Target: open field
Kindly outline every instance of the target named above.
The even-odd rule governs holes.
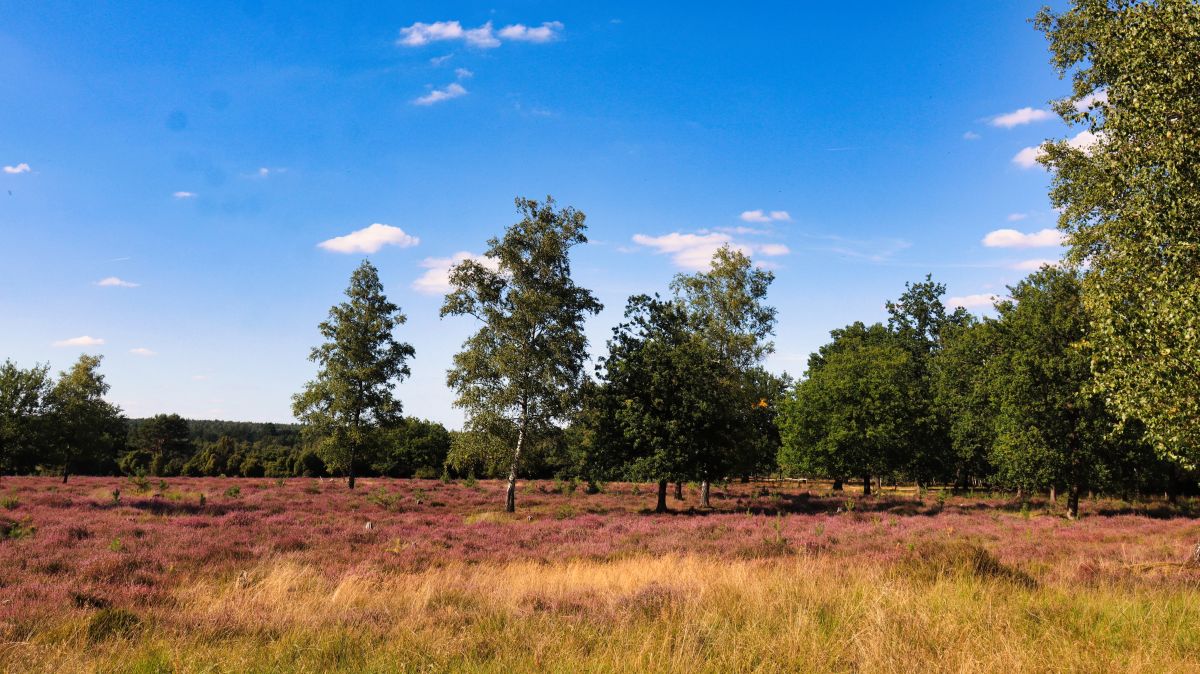
[[[0,665],[3,671],[631,671],[988,671],[1200,671],[1200,572],[1181,565],[1200,538],[1200,522],[1188,516],[1191,505],[1084,501],[1082,521],[1070,522],[1039,501],[1026,508],[1012,499],[836,495],[793,485],[734,485],[714,491],[715,512],[689,512],[695,489],[673,514],[654,516],[652,487],[613,483],[598,495],[550,482],[523,483],[515,517],[501,514],[502,484],[366,479],[351,493],[340,480],[198,479],[151,480],[148,492],[121,478],[74,478],[65,486],[50,478],[4,478],[0,488]]]

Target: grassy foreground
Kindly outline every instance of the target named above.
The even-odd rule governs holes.
[[[999,498],[915,500],[888,496],[851,500],[847,496],[732,485],[715,496],[717,510],[651,514],[652,497],[632,485],[614,485],[594,496],[549,483],[531,484],[516,517],[494,511],[503,486],[379,480],[352,494],[336,483],[179,479],[142,494],[112,479],[89,479],[64,487],[45,479],[5,480],[3,514],[10,533],[0,544],[0,672],[426,672],[430,671],[895,672],[1165,672],[1200,671],[1200,572],[1182,564],[1200,531],[1189,510],[1165,511],[1162,505],[1088,502],[1085,520],[1069,523],[1047,504],[1024,504]]]
[[[678,557],[556,564],[512,563],[501,566],[454,566],[398,575],[355,573],[329,579],[314,569],[282,562],[266,563],[232,581],[202,581],[178,588],[177,603],[145,624],[115,620],[104,629],[92,618],[52,622],[20,644],[7,644],[3,658],[9,671],[236,672],[307,671],[387,672],[420,671],[882,671],[1000,671],[1159,672],[1200,670],[1200,593],[1190,587],[1039,587],[972,558],[972,548],[950,559],[909,562],[890,569],[814,558],[732,562]]]

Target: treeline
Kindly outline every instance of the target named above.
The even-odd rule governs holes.
[[[60,474],[65,482],[71,474],[102,475],[287,477],[318,477],[332,474],[319,453],[303,438],[300,425],[212,420],[189,420],[170,413],[143,419],[126,419],[118,407],[102,399],[109,387],[99,369],[102,357],[84,355],[68,370],[52,378],[48,364],[22,369],[9,360],[0,365],[0,475],[29,474]],[[451,443],[451,435],[441,424],[409,417],[380,432],[362,459],[361,473],[397,477],[440,477]]]

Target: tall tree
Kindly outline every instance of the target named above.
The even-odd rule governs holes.
[[[394,395],[394,387],[411,373],[407,362],[415,353],[411,345],[397,341],[393,331],[407,320],[400,308],[387,299],[376,268],[365,260],[352,274],[346,293],[348,300],[332,307],[327,320],[319,324],[319,330],[326,341],[312,350],[309,359],[319,364],[317,377],[293,398],[293,413],[306,424],[306,432],[318,442],[319,452],[327,467],[347,473],[349,488],[354,489],[357,464],[365,461],[363,451],[376,446],[379,430],[393,427],[401,418],[402,404]]]
[[[184,464],[193,454],[194,449],[187,420],[176,414],[160,414],[143,421],[134,432],[133,442],[138,460],[138,465],[129,460],[123,460],[123,467],[127,470],[134,465],[154,476],[176,475],[181,472]]]
[[[577,406],[588,352],[582,325],[586,317],[603,309],[589,290],[577,286],[571,276],[570,249],[586,242],[585,214],[570,207],[558,209],[552,197],[542,202],[517,197],[515,204],[522,219],[507,229],[503,237],[489,240],[484,262],[468,259],[450,270],[451,292],[446,296],[441,316],[472,316],[483,325],[465,342],[448,373],[447,383],[457,394],[455,405],[467,411],[467,429],[497,438],[511,446],[505,507],[508,512],[515,511],[516,480],[522,465],[522,452],[531,441],[555,433]]]
[[[52,462],[61,468],[63,482],[67,483],[69,475],[76,471],[98,472],[112,470],[118,451],[125,445],[127,426],[119,407],[103,400],[110,387],[99,372],[102,356],[85,354],[67,371],[61,372],[49,395],[50,419],[56,439]]]
[[[1086,265],[1082,297],[1095,329],[1089,337],[1097,385],[1123,417],[1143,420],[1148,435],[1163,454],[1192,467],[1200,460],[1200,76],[1200,4],[1192,0],[1073,0],[1066,12],[1042,11],[1035,20],[1049,41],[1053,64],[1062,76],[1071,75],[1073,94],[1055,106],[1064,121],[1084,128],[1078,136],[1045,145],[1042,160],[1052,171],[1051,201],[1062,210],[1058,225],[1066,235],[1070,262]]]
[[[1079,494],[1085,487],[1098,485],[1105,463],[1105,454],[1112,447],[1107,439],[1112,430],[1112,419],[1105,411],[1103,400],[1089,388],[1091,376],[1088,355],[1080,346],[1087,334],[1087,318],[1082,305],[1079,279],[1073,271],[1047,266],[1009,289],[1012,300],[998,302],[999,319],[994,323],[1000,348],[989,369],[996,403],[996,439],[991,457],[1003,482],[1032,490],[1062,484],[1068,489],[1067,509],[1069,518],[1077,517]]]
[[[793,474],[824,475],[837,481],[850,476],[862,477],[864,494],[870,494],[870,478],[892,473],[910,464],[914,419],[919,413],[920,402],[913,355],[881,324],[867,326],[857,323],[832,333],[835,340],[811,356],[806,376],[781,403],[778,422],[782,443],[779,456],[781,467]]]
[[[941,299],[946,291],[946,285],[934,281],[930,274],[924,280],[906,284],[905,291],[897,301],[889,301],[885,304],[889,314],[888,326],[897,339],[897,343],[910,351],[913,357],[914,374],[918,395],[914,402],[912,445],[908,451],[912,461],[906,469],[917,482],[919,492],[921,485],[935,478],[949,479],[946,469],[954,464],[949,430],[950,420],[934,404],[932,362],[942,348],[946,333],[970,320],[970,315],[963,307],[948,313]]]
[[[667,483],[719,475],[731,467],[730,446],[742,432],[751,410],[728,402],[741,397],[741,375],[694,326],[685,308],[679,303],[643,296],[630,297],[626,311],[626,321],[614,329],[608,356],[600,361],[601,383],[595,394],[595,450],[591,458],[592,468],[618,478],[658,481],[657,512],[665,512]]]
[[[995,439],[995,399],[992,376],[1000,347],[993,322],[969,319],[942,334],[943,346],[932,360],[932,402],[939,418],[945,420],[951,448],[944,470],[952,473],[959,488],[967,487],[973,481],[989,478],[993,472],[989,459]]]
[[[773,333],[776,316],[776,309],[764,303],[774,276],[772,272],[754,267],[750,258],[740,251],[723,245],[714,253],[709,270],[690,274],[678,274],[670,284],[677,297],[688,310],[691,320],[702,337],[709,341],[718,356],[726,361],[744,380],[726,402],[742,409],[729,411],[729,418],[741,418],[746,422],[739,439],[724,450],[731,455],[724,464],[748,466],[755,463],[751,455],[772,439],[755,437],[757,430],[771,427],[754,423],[756,417],[750,413],[762,398],[756,395],[764,381],[755,369],[775,348],[769,337]],[[722,475],[701,475],[701,502],[703,507],[709,507],[710,481]]]
[[[49,428],[45,421],[52,382],[49,372],[49,365],[36,365],[28,369],[22,369],[10,360],[6,360],[0,367],[0,475],[31,472],[36,465],[38,456],[46,454],[51,443],[48,437]]]

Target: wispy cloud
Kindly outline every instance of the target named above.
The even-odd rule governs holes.
[[[1106,104],[1108,101],[1108,95],[1107,90],[1099,90],[1084,97],[1075,103],[1076,110],[1080,112],[1085,112],[1094,107]]]
[[[95,282],[95,285],[103,287],[113,287],[130,288],[139,287],[140,284],[124,280],[115,276],[110,276]]]
[[[992,231],[985,235],[982,242],[986,247],[1009,248],[1029,248],[1059,246],[1063,240],[1063,236],[1058,230],[1046,228],[1036,232],[1024,233],[1014,229],[1005,228]]]
[[[437,67],[441,65],[453,57],[453,53],[431,58],[429,60],[430,65]]]
[[[96,338],[86,335],[65,339],[53,342],[53,346],[58,347],[82,347],[103,345],[106,341],[101,338]]]
[[[1013,157],[1012,162],[1025,169],[1033,168],[1039,165],[1039,159],[1045,154],[1041,146],[1024,148]],[[1100,140],[1097,134],[1086,130],[1080,132],[1066,142],[1071,147],[1086,152]]]
[[[638,245],[653,249],[656,253],[669,255],[676,266],[688,270],[703,270],[709,268],[714,253],[723,246],[727,246],[748,256],[762,256],[773,257],[787,255],[790,251],[786,245],[777,243],[762,244],[735,240],[726,232],[709,232],[693,233],[674,232],[659,236],[652,236],[641,234],[634,234],[633,241]]]
[[[500,37],[508,40],[541,43],[548,42],[556,39],[564,26],[561,22],[556,21],[544,22],[538,27],[528,27],[522,24],[515,24],[504,27],[499,32]]]
[[[475,74],[469,69],[460,67],[455,69],[455,75],[459,80],[471,78]]]
[[[27,173],[31,171],[31,166],[27,163],[19,163],[14,166],[8,165],[4,166],[3,169],[4,173],[13,175],[18,174]]]
[[[177,199],[191,199],[197,197],[196,193],[188,191],[177,191],[172,194],[172,196]]]
[[[1012,128],[1018,126],[1051,119],[1054,115],[1049,110],[1041,109],[1035,109],[1031,107],[1025,107],[1015,111],[995,116],[988,122],[993,126],[1003,128]]]
[[[963,134],[962,139],[969,141],[979,140],[981,137],[981,135],[973,131],[968,131]]]
[[[1011,269],[1030,272],[1039,270],[1044,266],[1055,266],[1059,264],[1060,260],[1042,258],[1038,259],[1031,259],[1018,262],[1011,265]]]
[[[1006,219],[1010,222],[1015,222],[1024,220],[1028,218],[1028,214],[1024,213],[1010,213]]]
[[[461,85],[456,82],[448,85],[442,89],[434,89],[427,94],[418,98],[413,101],[414,105],[428,106],[440,102],[467,95],[468,91]]]
[[[449,277],[451,268],[468,259],[474,260],[485,267],[494,271],[498,269],[499,261],[493,258],[464,251],[460,251],[449,257],[427,257],[419,264],[427,270],[411,284],[413,289],[423,294],[434,295],[443,294],[449,292],[451,288]]]
[[[775,210],[768,212],[761,209],[743,211],[739,217],[742,221],[748,222],[765,223],[775,221],[791,221],[791,216],[787,211],[779,210]]]
[[[148,348],[142,347],[138,347],[130,349],[129,353],[140,356],[145,357],[152,357],[158,355],[156,352]]]
[[[287,172],[287,168],[280,167],[276,168],[266,167],[260,167],[253,173],[249,175],[249,177],[262,178],[266,178],[273,175]]]
[[[969,309],[986,308],[990,308],[1002,297],[995,294],[968,294],[970,295],[948,297],[946,301],[947,305],[953,307],[961,307]]]
[[[834,254],[847,258],[874,263],[888,263],[895,255],[913,246],[910,242],[902,239],[886,237],[863,239],[850,238],[837,235],[797,232],[796,234],[813,242],[803,248],[811,251]]]
[[[543,22],[540,26],[532,27],[521,24],[512,24],[495,31],[491,20],[476,28],[464,28],[460,22],[456,21],[439,21],[431,23],[417,22],[400,30],[400,36],[396,42],[399,46],[412,47],[420,47],[434,42],[453,41],[461,41],[470,46],[480,48],[492,48],[499,47],[502,39],[510,41],[541,43],[549,42],[557,39],[564,26],[561,22],[555,21]]]
[[[383,247],[391,245],[403,248],[419,245],[419,239],[404,232],[401,228],[379,223],[375,223],[367,227],[348,234],[323,241],[317,245],[321,248],[334,252],[343,253],[375,253]]]

